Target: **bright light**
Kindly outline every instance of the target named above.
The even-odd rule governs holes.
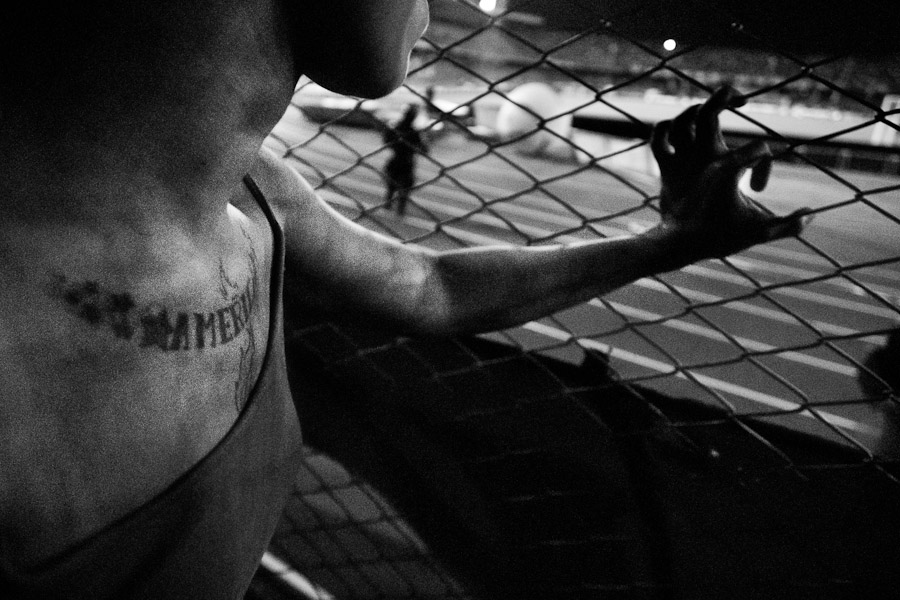
[[[671,51],[675,49],[677,45],[675,40],[670,38],[670,39],[665,40],[663,44],[664,49],[668,51]]]
[[[491,13],[496,9],[497,5],[497,0],[480,0],[479,5],[480,9],[485,12]]]

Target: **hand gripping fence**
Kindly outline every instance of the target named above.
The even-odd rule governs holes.
[[[367,228],[431,248],[555,244],[640,232],[658,220],[658,172],[647,143],[651,128],[730,82],[749,102],[720,117],[729,147],[764,138],[776,157],[768,188],[753,196],[778,215],[809,206],[815,217],[802,235],[639,281],[604,297],[511,330],[451,341],[394,338],[374,330],[287,310],[291,367],[297,398],[309,451],[293,496],[248,597],[268,598],[858,598],[900,596],[900,442],[900,54],[883,41],[890,3],[838,9],[801,2],[805,14],[767,2],[739,14],[736,3],[683,2],[672,16],[658,3],[434,1],[430,30],[416,48],[406,85],[385,98],[365,101],[337,96],[305,80],[267,144],[299,171],[335,209]],[[420,143],[390,134],[413,103]],[[392,180],[409,194],[402,216],[385,192]]]

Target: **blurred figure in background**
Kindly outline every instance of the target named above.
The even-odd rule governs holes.
[[[386,207],[391,210],[396,204],[396,211],[398,215],[404,215],[410,192],[415,183],[415,174],[417,154],[426,150],[421,134],[416,126],[416,122],[419,112],[418,104],[410,104],[406,109],[401,119],[396,125],[386,128],[383,139],[384,143],[392,150],[392,154],[385,166],[386,192]]]

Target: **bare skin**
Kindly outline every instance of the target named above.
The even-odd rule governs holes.
[[[716,115],[736,102],[735,92],[724,90],[691,115],[659,128],[652,144],[663,171],[663,218],[659,226],[641,235],[575,246],[538,249],[488,248],[439,253],[401,244],[344,220],[317,198],[307,183],[260,145],[288,105],[296,81],[303,72],[336,91],[363,96],[384,95],[402,82],[410,49],[427,22],[424,0],[341,0],[333,3],[223,0],[104,7],[91,17],[91,34],[17,40],[27,48],[56,43],[52,57],[6,88],[0,108],[0,245],[4,258],[0,267],[0,516],[6,549],[26,565],[54,555],[151,499],[210,451],[234,424],[264,358],[267,341],[272,240],[267,222],[241,180],[250,172],[284,224],[288,254],[286,290],[307,303],[367,316],[407,332],[442,336],[511,326],[604,293],[640,278],[800,231],[801,217],[773,218],[736,191],[740,172],[765,157],[762,147],[732,153],[720,143]]]

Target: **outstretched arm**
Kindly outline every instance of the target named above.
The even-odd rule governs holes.
[[[741,102],[733,89],[723,87],[704,104],[690,108],[674,120],[661,123],[655,128],[651,144],[662,173],[661,223],[642,234],[562,246],[522,247],[488,247],[439,252],[401,243],[349,222],[317,199],[307,184],[296,175],[286,184],[293,199],[285,211],[289,253],[287,292],[345,314],[362,315],[408,332],[446,335],[494,330],[517,325],[608,292],[643,277],[674,270],[701,259],[728,255],[753,245],[799,233],[803,225],[803,211],[777,218],[739,191],[738,182],[745,169],[755,167],[753,185],[760,190],[768,177],[768,151],[764,144],[754,144],[731,151],[725,146],[718,124],[718,113]]]

